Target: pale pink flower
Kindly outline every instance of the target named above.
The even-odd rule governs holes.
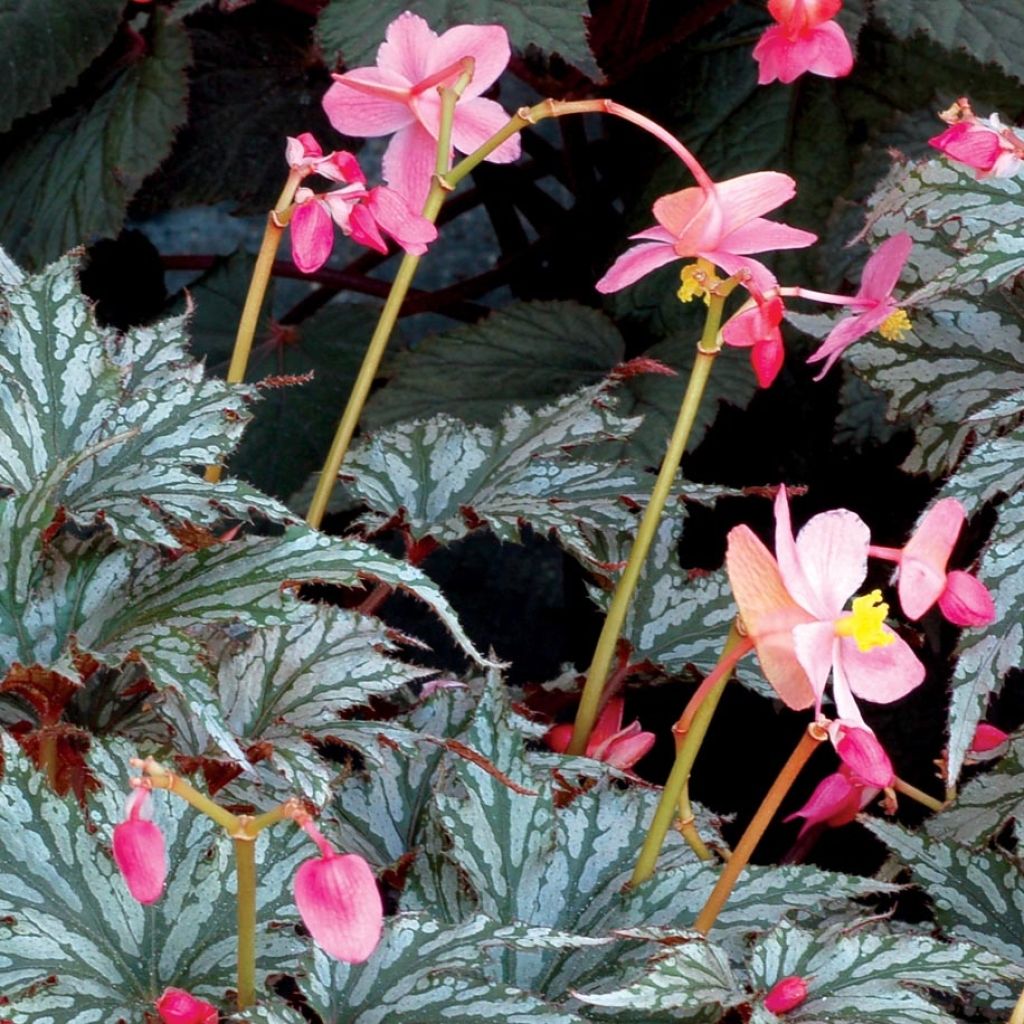
[[[799,976],[788,976],[777,981],[766,995],[763,1002],[766,1009],[775,1014],[783,1014],[799,1006],[806,1001],[808,993],[808,987],[805,979]]]
[[[970,752],[976,754],[988,753],[1000,747],[1010,739],[1010,735],[997,727],[983,721],[978,725],[970,747]]]
[[[862,720],[854,697],[884,704],[895,701],[917,687],[924,680],[924,668],[906,643],[883,621],[888,611],[878,590],[854,600],[851,613],[844,610],[847,601],[865,580],[870,534],[859,516],[844,508],[813,516],[794,541],[785,487],[780,488],[776,501],[776,553],[775,557],[746,525],[729,532],[726,560],[728,575],[744,626],[752,639],[765,676],[788,707],[799,709],[814,705],[819,716],[825,687],[830,673],[839,717],[855,722]]]
[[[1024,154],[1024,142],[1009,127],[1003,126],[997,114],[987,119],[969,118],[950,125],[940,134],[928,140],[930,144],[952,160],[967,165],[976,171],[977,178],[982,179],[990,177],[1010,177],[1016,174],[1020,168]]]
[[[156,1003],[156,1008],[164,1024],[217,1024],[219,1017],[218,1010],[212,1005],[193,996],[188,992],[179,988],[167,987]]]
[[[463,71],[467,57],[473,61],[471,80],[456,105],[452,133],[452,147],[463,154],[472,152],[509,121],[508,115],[497,102],[481,97],[505,69],[511,55],[507,31],[500,25],[465,25],[452,28],[439,37],[420,16],[406,11],[388,25],[386,40],[378,50],[376,67],[361,67],[337,76],[323,99],[324,109],[333,126],[343,134],[355,137],[373,137],[395,134],[383,156],[384,179],[417,210],[422,209],[435,167],[441,108],[438,87],[453,85]],[[520,138],[515,134],[486,158],[489,162],[504,163],[516,160],[520,154]]]
[[[622,698],[612,698],[605,706],[597,720],[587,742],[585,756],[602,761],[624,771],[630,770],[653,746],[656,738],[654,733],[643,731],[638,720],[623,728],[624,702]],[[570,723],[553,726],[546,734],[544,738],[550,749],[563,754],[568,748],[573,729]]]
[[[761,262],[749,258],[749,254],[779,249],[801,248],[813,244],[817,236],[812,233],[764,218],[762,214],[777,208],[795,195],[795,182],[790,176],[776,172],[755,172],[717,183],[709,181],[659,198],[652,209],[658,225],[630,237],[641,242],[621,255],[596,285],[599,292],[612,293],[630,285],[657,268],[679,259],[706,259],[731,275],[746,270],[763,291],[774,283],[774,278]]]
[[[752,306],[742,309],[725,324],[722,330],[722,336],[725,343],[734,347],[750,348],[750,360],[760,387],[769,387],[783,366],[785,352],[780,326],[786,310],[777,289],[773,289],[768,295],[763,295],[751,285]]]
[[[300,825],[319,847],[321,856],[304,862],[299,868],[294,879],[294,897],[303,922],[317,944],[332,957],[350,963],[361,963],[368,959],[379,943],[383,924],[383,908],[375,877],[366,861],[356,854],[340,855],[334,850],[308,817]]]
[[[954,625],[972,627],[988,625],[995,620],[995,605],[986,587],[975,577],[961,570],[947,571],[947,565],[966,518],[964,507],[958,499],[952,497],[939,500],[925,515],[908,542],[902,549],[870,547],[869,554],[899,564],[898,590],[902,611],[912,620],[917,620],[937,603],[943,615]]]
[[[168,871],[164,836],[156,824],[142,815],[147,814],[150,790],[139,787],[128,797],[125,820],[113,829],[113,856],[133,898],[143,904],[153,903],[161,896]]]
[[[877,329],[889,340],[898,339],[910,326],[907,316],[892,299],[891,294],[899,278],[911,250],[912,240],[908,234],[902,233],[884,241],[867,261],[862,272],[861,285],[856,295],[849,297],[802,290],[798,293],[804,297],[851,306],[855,311],[851,317],[844,319],[834,327],[818,350],[808,360],[809,364],[825,360],[825,365],[815,379],[819,381],[839,358],[843,351],[865,334]]]
[[[766,30],[754,48],[753,55],[759,66],[758,82],[763,85],[777,80],[788,84],[806,72],[832,78],[846,76],[853,68],[853,56],[850,45],[841,27],[831,20],[842,7],[842,0],[769,0],[768,10],[777,23]]]

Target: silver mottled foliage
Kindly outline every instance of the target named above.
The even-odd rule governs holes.
[[[888,934],[884,929],[867,923],[856,929],[828,929],[817,933],[784,923],[757,942],[750,963],[751,984],[762,996],[778,981],[794,975],[805,979],[808,990],[807,1000],[784,1015],[784,1020],[795,1024],[954,1024],[959,1019],[926,997],[924,990],[955,991],[959,988],[996,979],[1021,976],[1022,971],[1005,958],[968,942],[944,942],[924,934]],[[754,1020],[766,1024],[780,1019],[760,1005]]]
[[[892,823],[872,819],[866,824],[911,870],[914,882],[922,888],[932,901],[938,922],[952,935],[968,940],[1014,962],[1020,975],[1024,976],[1024,875],[1016,859],[996,853],[984,853],[910,832]]]
[[[973,171],[941,158],[896,167],[872,197],[866,232],[877,243],[900,232],[908,231],[915,243],[902,278],[907,306],[916,307],[930,304],[951,293],[968,292],[976,295],[1005,283],[1024,268],[1024,238],[1018,228],[1024,215],[1024,185],[1019,178],[990,178],[978,181]]]
[[[1024,545],[1024,491],[1019,491],[997,507],[997,519],[980,562],[977,574],[993,596],[996,607],[996,622],[985,628],[966,631],[959,646],[949,713],[948,778],[951,784],[955,781],[978,724],[984,716],[989,697],[1000,690],[1008,671],[1024,663],[1024,565],[1020,556]],[[1024,447],[1018,446],[1017,461],[1024,467]]]
[[[344,465],[349,490],[372,510],[360,520],[367,529],[378,529],[401,513],[415,538],[430,536],[443,544],[457,540],[485,524],[502,540],[518,542],[524,522],[543,534],[550,531],[568,551],[584,561],[594,558],[583,528],[601,531],[629,530],[634,516],[621,497],[649,491],[649,480],[642,471],[603,459],[588,459],[587,446],[612,437],[627,437],[641,421],[618,416],[607,381],[566,396],[533,412],[517,406],[508,410],[496,427],[472,424],[444,415],[397,425],[374,434],[354,449]]]
[[[211,525],[226,515],[246,519],[254,512],[287,522],[293,518],[286,508],[240,481],[207,484],[196,467],[221,461],[235,445],[247,421],[246,403],[254,396],[251,389],[204,378],[202,367],[186,353],[183,317],[122,333],[99,326],[78,285],[75,259],[66,256],[36,276],[0,291],[0,306],[6,314],[0,334],[0,483],[23,495],[46,480],[47,500],[85,526],[100,518],[119,538],[177,547],[178,541],[171,527],[178,522]],[[65,469],[57,479],[50,472],[59,464]]]
[[[315,951],[304,989],[310,1003],[326,1024],[444,1024],[448,1022],[522,1024],[544,1021],[554,1024],[577,1024],[582,1018],[543,1001],[537,995],[489,979],[489,946],[499,957],[502,946],[520,940],[530,944],[532,929],[522,925],[503,926],[481,915],[455,925],[446,925],[422,915],[403,914],[389,920],[380,946],[365,965],[346,965]]]
[[[58,799],[12,741],[2,739],[7,768],[0,786],[0,975],[0,990],[10,1001],[3,1013],[16,1024],[88,1024],[118,1020],[139,1021],[167,985],[186,987],[199,996],[224,1005],[226,992],[235,985],[235,876],[230,840],[205,817],[164,792],[153,795],[154,818],[166,837],[169,872],[164,895],[146,908],[131,898],[110,854],[111,830],[123,817],[131,749],[126,743],[94,744],[89,763],[105,787],[90,800],[88,823],[73,798]],[[315,852],[306,837],[292,826],[281,825],[261,835],[256,852],[259,872],[257,956],[259,982],[270,972],[294,968],[307,946],[288,925],[297,920],[290,893],[290,880],[299,864]]]
[[[1024,820],[1024,738],[1017,738],[1011,742],[1007,751],[995,767],[978,775],[960,789],[953,804],[942,812],[928,819],[925,829],[932,837],[967,845],[983,845],[997,835],[1006,823],[1011,820],[1018,824]]]

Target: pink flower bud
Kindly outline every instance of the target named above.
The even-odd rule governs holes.
[[[167,863],[164,837],[158,826],[142,816],[150,796],[150,790],[139,788],[128,799],[126,820],[116,826],[113,833],[113,853],[115,861],[133,897],[142,904],[154,903],[161,896],[167,873]]]
[[[784,1014],[806,1002],[808,991],[806,982],[801,976],[788,976],[777,982],[766,995],[764,999],[765,1008],[775,1014]]]
[[[620,696],[608,701],[594,725],[586,747],[585,756],[602,761],[626,772],[649,752],[656,740],[655,734],[642,730],[639,722],[635,721],[623,728],[624,702]],[[568,748],[573,730],[572,724],[564,723],[552,727],[546,734],[544,739],[549,748],[563,754]]]
[[[970,749],[972,753],[986,753],[997,748],[1009,740],[1009,734],[995,726],[982,722],[977,727]]]
[[[311,133],[305,132],[296,137],[288,137],[286,147],[286,161],[292,170],[304,169],[310,172],[323,155],[322,148]]]
[[[193,996],[185,990],[168,987],[156,1002],[156,1008],[164,1024],[217,1024],[219,1017],[217,1009],[210,1004]]]
[[[379,942],[383,923],[383,908],[375,877],[366,861],[356,854],[338,855],[311,822],[307,821],[301,825],[320,848],[322,856],[304,862],[297,871],[294,883],[294,895],[303,922],[317,944],[336,959],[351,963],[361,963],[368,959]]]
[[[895,777],[890,759],[872,731],[865,727],[849,725],[843,722],[833,722],[829,732],[838,755],[851,772],[854,782],[883,789],[890,787]]]
[[[845,773],[840,772],[828,776],[820,782],[805,805],[784,820],[788,822],[796,818],[805,818],[800,833],[801,838],[812,827],[820,824],[838,827],[854,820],[860,809],[863,787],[851,781]]]
[[[956,626],[975,627],[988,625],[995,620],[996,612],[994,602],[986,587],[977,578],[961,570],[953,570],[947,574],[946,585],[938,600],[939,608],[947,620]]]

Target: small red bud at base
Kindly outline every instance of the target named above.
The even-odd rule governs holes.
[[[808,994],[807,984],[803,978],[798,976],[789,976],[778,981],[765,996],[764,1003],[765,1008],[776,1014],[784,1014],[804,1003]]]
[[[219,1017],[217,1009],[210,1004],[193,996],[185,990],[168,987],[156,1002],[155,1006],[164,1024],[217,1024]]]

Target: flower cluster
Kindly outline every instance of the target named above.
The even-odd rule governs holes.
[[[292,171],[304,177],[314,173],[342,186],[326,193],[316,193],[304,186],[297,189],[290,222],[293,261],[302,272],[310,273],[320,268],[330,256],[334,242],[334,226],[359,243],[383,253],[388,251],[382,232],[390,236],[408,253],[420,256],[437,236],[436,226],[415,212],[401,194],[387,187],[367,188],[367,180],[355,156],[348,152],[336,151],[325,155],[316,139],[308,132],[295,137],[289,137],[286,148],[286,158]]]

